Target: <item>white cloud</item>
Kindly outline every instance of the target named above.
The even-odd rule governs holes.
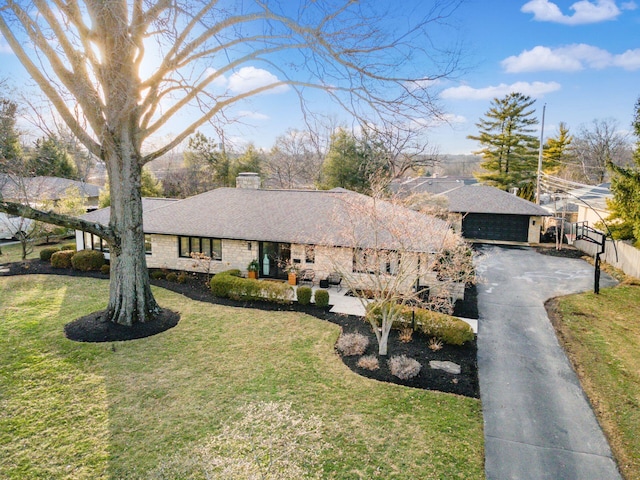
[[[580,0],[572,4],[569,9],[573,11],[573,15],[564,15],[556,3],[546,0],[531,0],[521,7],[522,13],[532,13],[534,16],[534,20],[558,23],[569,25],[573,25],[597,23],[614,19],[620,15],[621,11],[614,0],[597,0],[593,1],[585,0]],[[632,9],[636,6],[632,2],[628,2],[624,4],[624,9]]]
[[[244,119],[261,120],[269,120],[270,118],[269,116],[258,112],[253,111],[249,111],[243,110],[238,113],[239,117],[246,118]]]
[[[278,83],[279,79],[274,75],[266,70],[253,67],[243,67],[237,72],[231,75],[228,80],[228,85],[230,90],[237,94],[245,93],[254,89]],[[288,85],[281,85],[265,92],[266,93],[282,93],[289,90]]]
[[[483,100],[501,97],[513,92],[517,92],[534,97],[541,97],[549,93],[559,90],[562,86],[556,82],[516,82],[512,84],[503,84],[481,88],[475,88],[468,86],[453,87],[444,90],[441,94],[442,98],[460,100]]]
[[[509,57],[500,63],[507,73],[515,73],[541,71],[563,71],[568,72],[584,70],[586,68],[601,69],[611,67],[619,67],[628,70],[635,70],[640,68],[640,49],[628,50],[622,54],[615,55],[603,49],[585,44],[575,44],[556,48],[537,46],[518,55]]]

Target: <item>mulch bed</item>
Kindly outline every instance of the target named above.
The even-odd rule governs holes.
[[[372,379],[416,388],[441,391],[475,398],[479,398],[477,367],[477,350],[475,341],[459,347],[447,345],[435,352],[428,348],[429,338],[419,333],[414,333],[411,342],[401,343],[398,331],[392,331],[389,338],[387,357],[378,357],[380,369],[372,371],[356,366],[359,356],[341,357],[345,364],[356,373]],[[365,354],[377,354],[377,340],[371,326],[361,317],[331,313],[326,309],[319,308],[314,305],[302,306],[295,303],[291,305],[280,305],[264,302],[240,302],[213,297],[206,285],[206,279],[197,274],[190,274],[187,281],[182,284],[152,278],[151,283],[184,295],[191,299],[230,306],[280,311],[299,311],[339,325],[344,333],[357,332],[369,337],[369,346]],[[137,323],[132,327],[119,326],[103,320],[101,312],[96,312],[67,324],[64,329],[67,337],[74,340],[95,342],[131,340],[157,334],[178,324],[179,314],[165,309],[159,319],[145,324]],[[64,269],[53,269],[49,263],[37,259],[4,265],[9,271],[0,275],[49,274],[104,278],[108,276],[97,272],[82,272]],[[408,380],[401,380],[390,373],[386,359],[396,355],[404,355],[417,360],[423,365],[418,376]],[[470,286],[465,294],[465,301],[457,303],[455,314],[467,318],[478,318],[476,288]],[[429,367],[430,360],[451,361],[461,366],[461,373],[457,375]]]

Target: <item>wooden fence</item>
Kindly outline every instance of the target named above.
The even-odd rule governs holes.
[[[601,260],[623,271],[628,275],[638,278],[640,278],[640,250],[623,241],[614,241],[609,239],[606,241],[605,252],[601,257]],[[597,245],[584,240],[576,240],[573,244],[576,248],[589,255],[594,256],[600,247]]]

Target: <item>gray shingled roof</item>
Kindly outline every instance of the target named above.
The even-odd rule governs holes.
[[[71,187],[77,187],[82,197],[94,198],[98,197],[100,192],[101,188],[95,185],[79,181],[64,178],[47,176],[29,177],[13,177],[4,175],[0,180],[0,192],[5,199],[19,199],[21,202],[26,193],[27,197],[32,201],[53,200],[57,200],[64,197],[67,189]]]
[[[79,218],[92,222],[99,223],[106,226],[109,222],[110,218],[110,207],[99,209],[83,215]],[[143,210],[145,216],[154,209],[179,201],[177,199],[157,198],[142,198]]]
[[[196,196],[155,206],[144,205],[144,233],[193,236],[245,240],[340,246],[374,246],[378,248],[429,251],[438,247],[450,230],[446,222],[396,205],[342,189],[330,191],[295,190],[259,190],[235,188],[220,188]],[[86,215],[82,218],[104,223],[104,212],[97,211]],[[370,215],[375,207],[378,215]],[[372,232],[378,233],[377,238],[373,238]]]
[[[442,194],[449,200],[448,211],[459,213],[473,213],[506,214],[538,216],[548,216],[549,212],[537,205],[531,202],[517,196],[494,187],[483,185],[470,185],[451,190]]]

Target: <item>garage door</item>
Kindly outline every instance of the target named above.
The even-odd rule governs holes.
[[[521,215],[472,214],[467,214],[463,219],[462,229],[463,237],[470,238],[491,240],[528,242],[529,217]]]

